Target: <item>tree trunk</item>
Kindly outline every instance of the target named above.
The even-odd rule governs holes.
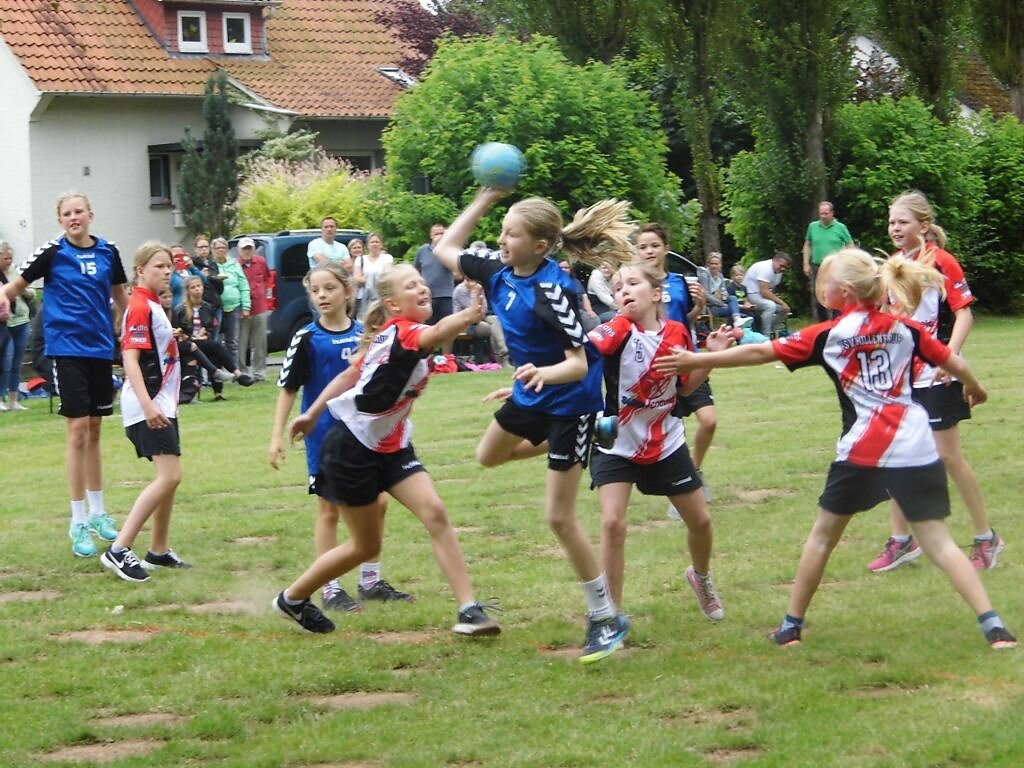
[[[808,169],[812,175],[811,189],[814,197],[813,212],[812,219],[816,214],[818,202],[828,199],[828,192],[825,168],[823,113],[819,105],[813,112],[806,139],[805,148],[805,158],[808,164]]]
[[[1012,109],[1013,113],[1019,121],[1024,122],[1024,82],[1010,88],[1010,93]]]

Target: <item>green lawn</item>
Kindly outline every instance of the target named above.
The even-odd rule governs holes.
[[[764,638],[785,610],[787,591],[837,437],[840,415],[830,383],[819,371],[790,372],[770,366],[714,374],[720,427],[704,471],[714,490],[715,577],[728,614],[720,625],[704,620],[684,579],[684,527],[664,519],[665,501],[635,496],[627,554],[626,605],[634,624],[627,649],[588,669],[574,660],[583,637],[582,594],[543,519],[543,459],[485,471],[473,463],[473,448],[493,412],[478,399],[503,380],[501,373],[436,376],[414,411],[415,443],[456,523],[479,599],[501,598],[503,635],[478,642],[450,634],[456,610],[418,521],[393,503],[384,548],[384,577],[419,597],[415,605],[369,606],[362,614],[339,616],[336,634],[312,637],[270,612],[270,600],[311,560],[314,502],[305,492],[305,460],[298,447],[278,473],[267,466],[266,447],[276,389],[270,386],[228,389],[229,402],[186,406],[181,415],[184,475],[171,532],[174,549],[197,566],[188,572],[160,572],[142,586],[119,581],[97,562],[70,555],[62,421],[37,400],[29,413],[0,414],[0,543],[0,766],[75,764],[190,766],[333,766],[389,768],[420,766],[1019,766],[1024,764],[1024,651],[990,652],[972,616],[935,568],[922,561],[890,574],[872,576],[864,568],[887,538],[887,513],[883,506],[853,521],[810,611],[802,647],[779,650]],[[966,454],[981,478],[993,523],[1008,544],[1003,561],[983,578],[1011,630],[1024,634],[1024,522],[1019,513],[1024,467],[1024,361],[1020,321],[979,319],[966,351],[992,397],[961,430]],[[152,469],[137,458],[115,418],[103,427],[107,506],[121,520]],[[578,513],[597,537],[597,496],[583,488]],[[958,542],[969,544],[968,518],[957,497],[950,525]]]

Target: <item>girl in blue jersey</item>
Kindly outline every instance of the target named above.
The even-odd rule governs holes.
[[[311,407],[293,421],[290,431],[292,438],[312,432],[325,406],[337,421],[324,438],[317,475],[317,487],[324,497],[338,505],[351,538],[319,556],[305,572],[274,599],[273,608],[309,632],[332,632],[336,626],[308,598],[320,587],[381,550],[382,529],[378,498],[386,491],[421,520],[429,535],[436,559],[459,604],[455,634],[473,636],[499,635],[501,627],[486,613],[487,606],[476,602],[456,533],[432,481],[411,444],[412,425],[409,416],[415,402],[428,383],[429,369],[426,360],[433,348],[458,336],[469,325],[483,320],[482,300],[429,326],[424,323],[432,314],[431,293],[421,275],[410,265],[401,265],[381,275],[378,283],[379,299],[371,304],[365,316],[366,328],[354,363],[326,385]]]
[[[569,256],[596,263],[608,257],[624,263],[632,259],[631,224],[625,218],[629,203],[607,200],[578,212],[570,225],[564,228],[561,214],[553,204],[541,198],[529,198],[513,204],[503,220],[499,259],[462,250],[476,224],[507,190],[483,188],[449,228],[434,249],[435,256],[451,271],[458,271],[483,285],[489,303],[502,326],[515,372],[511,396],[496,413],[476,450],[478,462],[488,467],[536,455],[547,447],[548,459],[546,517],[582,584],[588,607],[588,628],[581,661],[586,664],[607,657],[624,641],[630,622],[615,608],[589,538],[576,519],[575,504],[581,474],[588,460],[595,413],[602,409],[600,356],[584,334],[570,276],[561,270],[552,255],[563,249]]]
[[[66,468],[71,498],[71,525],[69,533],[74,555],[86,558],[98,554],[92,535],[111,542],[119,533],[104,507],[100,444],[101,418],[112,414],[114,394],[112,372],[115,344],[110,302],[112,298],[120,314],[127,307],[126,277],[117,246],[89,233],[94,215],[87,197],[80,193],[67,193],[57,201],[57,218],[65,233],[42,246],[20,266],[20,274],[9,281],[0,292],[0,306],[7,308],[9,299],[22,293],[33,281],[44,278],[43,324],[46,356],[53,359],[54,379],[60,398],[60,414],[66,418],[67,433]]]
[[[354,305],[353,279],[340,263],[327,261],[309,271],[303,281],[311,302],[319,312],[319,318],[296,332],[287,350],[278,381],[279,392],[269,450],[269,462],[276,470],[285,457],[285,426],[299,390],[302,389],[302,411],[308,410],[327,384],[348,367],[358,348],[363,326],[349,317]],[[316,479],[323,438],[335,421],[326,410],[305,439],[305,444],[310,494],[318,495],[318,509],[314,532],[315,553],[319,556],[337,546],[337,531],[340,507],[318,494]],[[361,566],[359,596],[365,600],[414,600],[411,595],[397,590],[380,578],[379,552]],[[361,605],[342,588],[336,578],[323,585],[323,605],[327,610],[360,611]],[[386,497],[381,494],[379,513],[382,519],[386,509]]]

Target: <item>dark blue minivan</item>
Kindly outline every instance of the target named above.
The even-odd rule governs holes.
[[[320,236],[320,229],[283,230],[277,233],[241,234],[231,238],[229,242],[232,257],[237,258],[237,242],[242,237],[250,237],[256,242],[256,252],[265,258],[271,273],[270,305],[272,312],[268,324],[268,351],[276,351],[285,349],[296,331],[310,322],[312,315],[310,306],[302,281],[308,270],[307,248],[310,241]],[[348,241],[357,237],[365,242],[368,234],[360,230],[339,229],[335,239],[347,245]]]

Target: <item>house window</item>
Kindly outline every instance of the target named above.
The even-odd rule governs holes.
[[[250,15],[245,13],[223,13],[224,53],[241,54],[252,54]]]
[[[170,159],[168,155],[149,155],[150,205],[162,207],[171,205],[171,190]]]
[[[206,29],[206,13],[201,11],[179,11],[177,16],[178,22],[178,47],[180,52],[194,52],[203,53],[208,52]]]

